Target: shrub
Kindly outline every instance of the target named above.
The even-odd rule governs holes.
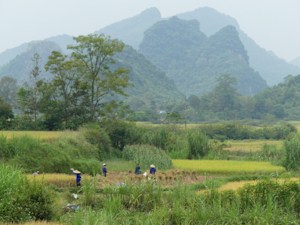
[[[151,164],[155,165],[157,169],[159,169],[163,170],[172,168],[172,161],[170,157],[166,155],[166,153],[162,150],[158,148],[152,146],[146,145],[133,145],[129,146],[125,146],[123,153],[123,155],[124,159],[128,160],[132,160],[135,164],[139,163],[142,169],[149,169]]]
[[[300,166],[300,136],[299,134],[295,134],[290,140],[285,140],[283,144],[283,146],[285,153],[285,157],[283,162],[283,166],[288,170],[299,170]]]
[[[0,168],[0,176],[1,180],[0,185],[0,222],[17,222],[33,220],[50,220],[52,213],[52,205],[51,205],[53,197],[50,191],[39,182],[29,182],[27,177],[23,176],[21,170],[16,167],[12,167],[1,163]]]
[[[201,158],[207,155],[212,149],[211,143],[210,142],[206,135],[199,130],[200,129],[197,129],[193,130],[188,130],[187,136],[189,153],[188,157],[189,159],[196,158],[200,159]]]

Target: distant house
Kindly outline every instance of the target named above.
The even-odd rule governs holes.
[[[160,110],[159,114],[165,114],[166,112],[164,110]]]

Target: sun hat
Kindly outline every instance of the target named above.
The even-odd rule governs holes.
[[[74,168],[70,168],[71,171],[74,171]]]
[[[151,164],[153,165],[150,165],[151,168],[155,168],[155,165]]]
[[[77,170],[72,171],[76,174],[80,174],[81,172]]]
[[[107,166],[106,165],[104,162],[103,166]]]

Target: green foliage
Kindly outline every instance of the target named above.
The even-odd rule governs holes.
[[[145,170],[150,169],[150,165],[153,164],[157,167],[155,168],[161,170],[171,169],[172,167],[172,161],[163,150],[160,149],[152,146],[146,145],[132,145],[130,146],[125,146],[124,150],[123,151],[123,155],[124,159],[128,160],[132,160],[135,164],[139,163],[141,168]]]
[[[27,177],[23,176],[22,171],[16,167],[12,167],[1,163],[0,168],[0,175],[1,179],[0,188],[0,222],[17,222],[33,220],[50,220],[53,213],[52,210],[53,195],[42,183],[34,181],[29,183]]]
[[[12,123],[12,119],[14,118],[14,113],[13,115],[12,107],[9,103],[5,103],[1,96],[0,97],[0,130],[5,130],[10,128]]]
[[[188,159],[192,159],[195,158],[199,159],[202,158],[207,155],[212,150],[212,146],[209,139],[207,138],[206,134],[201,132],[201,130],[197,129],[193,130],[188,130],[187,135],[188,148],[189,150]]]
[[[208,124],[200,125],[199,127],[202,131],[206,133],[207,136],[213,139],[221,140],[222,141],[231,139],[232,140],[255,139],[283,139],[287,138],[291,134],[297,131],[296,127],[290,124],[283,122],[281,122],[272,127],[265,127],[261,129],[248,126],[240,122],[232,122],[234,123],[212,124]]]
[[[299,142],[300,144],[300,138],[299,134],[296,134],[292,137],[284,141],[284,145],[285,157],[284,156],[283,166],[288,170],[298,170],[300,167],[300,147]]]
[[[207,38],[199,29],[199,22],[195,20],[185,21],[173,16],[172,18],[158,22],[145,31],[145,35],[140,47],[140,51],[151,61],[166,72],[169,77],[173,79],[179,90],[190,95],[195,94],[199,96],[212,90],[215,85],[214,79],[221,74],[228,73],[237,78],[237,88],[242,94],[249,95],[255,94],[267,87],[266,83],[260,75],[249,66],[247,53],[240,39],[237,30],[232,26],[226,26],[216,33]]]
[[[103,155],[100,150],[85,139],[84,134],[84,130],[77,132],[64,132],[55,142],[49,143],[46,142],[42,143],[36,138],[27,136],[15,137],[8,139],[2,136],[0,138],[0,157],[6,159],[11,164],[18,164],[26,173],[31,173],[38,170],[42,173],[70,173],[70,168],[75,168],[79,170],[83,173],[93,174],[93,172],[101,171],[101,166],[98,160],[103,159]]]

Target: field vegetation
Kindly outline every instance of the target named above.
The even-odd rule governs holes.
[[[282,173],[286,171],[284,167],[277,166],[273,165],[269,162],[253,162],[255,161],[249,162],[245,161],[213,160],[180,160],[176,159],[178,160],[173,160],[174,167],[182,169],[196,170],[196,171],[204,173],[208,173],[229,174],[238,174],[261,173],[270,173],[275,172]]]

